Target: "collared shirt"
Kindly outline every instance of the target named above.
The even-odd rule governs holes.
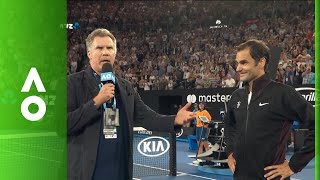
[[[315,76],[313,72],[311,72],[307,74],[303,77],[303,81],[302,84],[315,84]]]
[[[196,113],[196,118],[197,124],[196,122],[196,127],[202,127],[203,125],[202,121],[200,120],[199,116],[206,116],[211,122],[211,117],[210,113],[206,110],[198,110]],[[208,124],[207,124],[203,126],[206,128],[208,128]]]

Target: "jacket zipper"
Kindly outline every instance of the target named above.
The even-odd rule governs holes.
[[[244,142],[245,146],[247,146],[246,143],[247,145],[246,141],[247,143],[247,129],[248,125],[249,113],[249,104],[247,104],[247,109],[246,107],[247,111],[246,116],[245,127]],[[242,153],[244,154],[242,155],[244,160],[246,160],[246,153]],[[248,101],[247,99],[246,103]]]
[[[245,127],[245,143],[246,145],[247,134],[247,130],[249,115],[249,103],[247,106],[247,113],[245,114],[247,114],[246,118]]]

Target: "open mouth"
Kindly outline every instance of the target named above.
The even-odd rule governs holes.
[[[102,60],[101,63],[112,63],[108,60]]]

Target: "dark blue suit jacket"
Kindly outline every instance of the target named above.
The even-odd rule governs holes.
[[[99,93],[98,83],[93,75],[93,71],[90,67],[85,70],[68,76],[67,81],[67,180],[91,180],[95,168],[101,124],[102,114],[94,105],[93,98]],[[146,129],[156,131],[174,131],[174,120],[175,116],[171,116],[161,115],[155,112],[146,105],[144,103],[137,92],[133,88],[129,82],[121,78],[117,77],[117,81],[120,93],[124,106],[128,123],[130,139],[130,147],[127,151],[129,157],[128,168],[124,169],[124,171],[128,171],[130,179],[132,179],[133,159],[133,131],[134,123],[142,124]]]

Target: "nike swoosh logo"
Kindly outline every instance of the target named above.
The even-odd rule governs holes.
[[[262,106],[270,104],[268,103],[261,103],[260,101],[259,106]]]

